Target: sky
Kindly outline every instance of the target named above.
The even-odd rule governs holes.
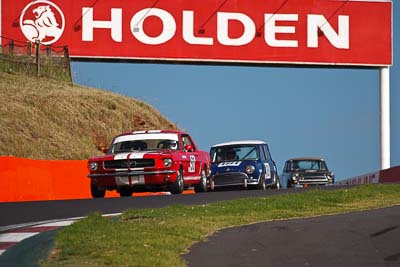
[[[105,89],[144,101],[155,107],[167,118],[180,128],[190,133],[199,148],[208,151],[212,145],[226,141],[255,139],[266,141],[280,173],[287,159],[295,157],[325,157],[328,168],[335,173],[336,181],[380,170],[380,81],[378,69],[315,68],[297,67],[288,68],[278,67],[201,66],[195,65],[85,62],[72,62],[73,83]],[[391,111],[391,166],[400,165],[400,30],[400,3],[393,0],[393,65],[390,69]]]

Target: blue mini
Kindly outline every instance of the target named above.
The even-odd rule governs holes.
[[[242,141],[234,141],[213,145],[210,150],[211,168],[211,172],[208,178],[209,189],[213,191],[219,188],[226,187],[240,187],[245,189],[250,187],[264,190],[268,188],[280,189],[280,182],[277,170],[276,164],[271,156],[267,143],[259,140],[246,140]]]

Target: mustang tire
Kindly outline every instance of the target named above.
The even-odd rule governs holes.
[[[121,198],[122,197],[130,197],[132,196],[132,192],[128,189],[121,188],[119,192]]]
[[[104,198],[106,190],[104,190],[98,189],[97,185],[93,184],[91,184],[91,194],[93,198]]]
[[[175,181],[171,186],[171,191],[170,189],[171,194],[181,194],[184,190],[184,181],[183,176],[181,168],[178,172],[178,173],[177,177]]]
[[[206,192],[207,190],[207,179],[205,170],[203,168],[201,176],[199,183],[195,185],[194,190],[197,193]]]

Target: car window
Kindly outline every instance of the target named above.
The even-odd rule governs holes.
[[[272,158],[269,150],[267,145],[263,145],[263,149],[266,155],[266,160],[268,161],[272,160]]]
[[[298,161],[293,161],[292,168],[292,170],[300,169],[305,170],[326,170],[326,167],[323,161],[319,160],[296,160]]]
[[[176,140],[164,139],[150,139],[148,140],[143,140],[125,141],[114,143],[112,147],[112,152],[115,153],[134,151],[154,150],[165,149],[173,150],[177,150],[179,149],[179,145],[177,141]]]
[[[267,158],[266,152],[264,146],[262,146],[262,149],[260,151],[260,159],[263,161],[267,161],[268,157]]]
[[[224,161],[241,160],[253,160],[258,159],[258,151],[257,146],[253,145],[236,145],[232,146],[227,146],[215,147],[210,150],[210,157],[213,163],[214,162]]]
[[[187,145],[191,145],[193,146],[193,150],[194,148],[191,138],[187,135],[182,135],[182,141],[183,149],[185,149],[185,146]]]

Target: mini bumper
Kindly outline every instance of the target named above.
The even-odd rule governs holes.
[[[300,177],[300,179],[294,182],[296,186],[297,185],[301,186],[306,185],[328,185],[333,184],[332,180],[326,178],[324,179],[301,179]]]
[[[258,179],[254,179],[247,177],[249,176],[245,173],[239,172],[232,172],[228,173],[222,173],[216,174],[210,177],[210,181],[212,182],[214,187],[235,186],[241,185],[242,186],[247,187],[247,185],[257,185],[259,181]]]

